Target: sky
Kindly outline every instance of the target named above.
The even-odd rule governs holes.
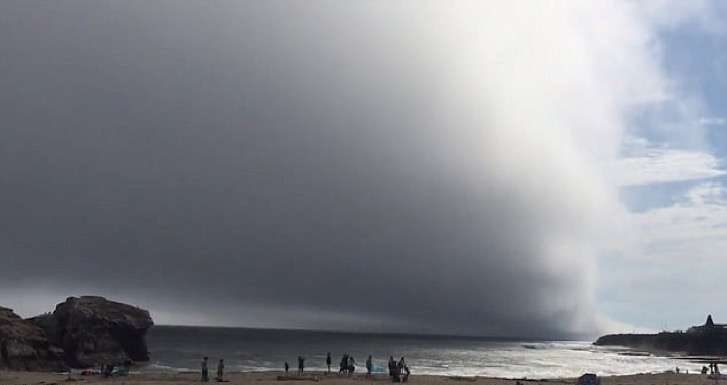
[[[68,296],[94,294],[147,307],[157,323],[585,339],[604,332],[676,329],[703,322],[707,313],[727,322],[718,293],[726,291],[727,239],[727,33],[727,5],[717,1],[471,2],[203,1],[9,1],[0,2],[0,264],[0,303],[27,317],[47,311]]]

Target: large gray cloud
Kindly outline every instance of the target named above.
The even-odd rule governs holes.
[[[592,303],[593,241],[618,205],[589,162],[616,152],[624,106],[659,87],[647,56],[640,55],[642,39],[630,13],[613,11],[621,30],[613,46],[589,46],[590,38],[603,32],[583,21],[583,9],[532,10],[525,6],[473,9],[428,4],[229,2],[3,2],[0,6],[0,128],[0,197],[0,284],[3,290],[36,290],[50,297],[92,291],[128,298],[183,317],[197,311],[199,323],[248,324],[263,325],[379,329],[459,333],[563,336],[594,331],[597,322]],[[611,53],[627,54],[644,95],[624,85],[613,91],[608,83],[620,71],[598,61]]]

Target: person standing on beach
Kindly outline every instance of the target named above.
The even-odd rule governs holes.
[[[209,381],[208,372],[208,357],[204,356],[201,365],[201,381],[203,382],[207,382]]]
[[[114,368],[114,366],[110,364],[104,364],[106,365],[102,365],[102,372],[103,376],[107,378],[111,376]]]
[[[339,374],[344,373],[347,371],[348,361],[348,354],[346,353],[344,353],[340,362],[340,365]]]
[[[284,362],[284,367],[285,373],[287,376],[289,369],[289,365],[287,361]]]
[[[331,354],[329,351],[327,354],[326,361],[326,363],[328,370],[329,375],[331,371],[331,362],[332,364]]]
[[[353,374],[355,370],[355,364],[356,362],[353,356],[351,355],[348,360],[348,371],[349,375],[353,375]]]
[[[395,360],[392,360],[392,373],[391,377],[393,382],[401,382],[401,369]]]
[[[217,370],[217,374],[216,381],[219,382],[223,382],[224,370],[224,359],[220,359],[218,363]]]
[[[401,357],[401,358],[397,364],[395,364],[395,382],[401,382],[406,381],[407,378],[408,380],[408,375],[402,378],[402,373],[405,373],[405,367],[408,372],[408,368],[405,361],[404,357]]]
[[[389,376],[392,377],[393,377],[394,373],[394,370],[396,366],[396,363],[392,356],[391,355],[388,362]]]
[[[298,356],[298,371],[299,375],[302,375],[304,371],[304,357],[300,356]]]
[[[372,355],[369,355],[366,361],[367,377],[371,377],[372,373]]]

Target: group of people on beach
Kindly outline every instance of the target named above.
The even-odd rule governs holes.
[[[702,367],[702,369],[701,373],[703,374],[707,374],[708,370],[710,375],[715,375],[713,374],[719,375],[720,373],[718,365],[719,364],[715,362],[709,364],[709,369],[705,366]]]
[[[388,362],[389,375],[392,379],[393,382],[407,382],[410,374],[410,370],[403,356],[397,363],[391,355]]]
[[[391,355],[388,363],[389,375],[393,382],[407,382],[409,376],[411,372],[403,356],[398,362]],[[338,374],[352,376],[356,369],[356,361],[354,357],[348,353],[344,353],[340,361]],[[365,362],[366,370],[366,377],[372,376],[373,368],[373,360],[372,355],[369,355]],[[302,356],[298,356],[298,375],[303,375],[305,368],[305,358]],[[326,356],[327,375],[331,373],[332,357],[329,351]],[[287,361],[284,364],[284,370],[287,376],[290,367]]]
[[[390,355],[388,363],[388,372],[393,382],[407,382],[409,376],[411,372],[403,356],[398,362]],[[342,357],[339,366],[339,374],[352,376],[356,369],[356,360],[352,355],[345,353]],[[204,356],[201,362],[201,382],[209,382],[208,363],[208,357]],[[224,359],[220,359],[217,366],[217,375],[215,379],[218,382],[226,382],[224,379]],[[369,355],[365,363],[367,372],[366,377],[372,376],[373,368],[373,360],[372,355]],[[302,356],[298,356],[298,375],[303,375],[305,367],[305,358]],[[329,351],[326,357],[326,362],[328,373],[331,373],[332,357]],[[286,376],[288,374],[290,367],[287,361],[283,363]]]
[[[209,382],[208,365],[208,357],[204,356],[201,365],[201,382]],[[220,359],[217,366],[217,375],[215,379],[218,382],[224,382],[224,359]]]
[[[298,356],[297,361],[298,359],[298,375],[302,375],[304,371],[305,365],[305,358],[302,356]],[[286,375],[288,374],[290,366],[289,367],[288,361],[284,362],[284,371]]]
[[[339,366],[339,374],[346,374],[350,376],[355,372],[356,366],[355,367],[356,362],[355,358],[347,353],[342,356]],[[373,370],[372,357],[373,356],[369,355],[366,361],[367,376],[370,376]],[[328,368],[328,372],[330,373],[331,360],[329,351],[326,361]]]

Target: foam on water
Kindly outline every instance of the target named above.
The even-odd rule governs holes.
[[[628,349],[593,346],[590,342],[514,341],[423,336],[394,336],[282,330],[265,330],[226,328],[155,327],[150,331],[149,339],[152,361],[142,370],[151,371],[182,371],[197,370],[201,356],[210,356],[210,367],[215,368],[217,358],[224,358],[227,372],[280,371],[287,360],[292,370],[297,370],[297,355],[306,356],[306,371],[324,371],[326,351],[332,353],[332,369],[336,371],[342,354],[347,351],[357,359],[357,371],[363,371],[366,357],[371,353],[374,357],[375,372],[384,372],[388,356],[405,357],[414,375],[489,376],[511,378],[542,378],[575,377],[587,372],[603,375],[651,373],[674,370],[676,366],[697,373],[702,364],[655,355],[633,355]]]

